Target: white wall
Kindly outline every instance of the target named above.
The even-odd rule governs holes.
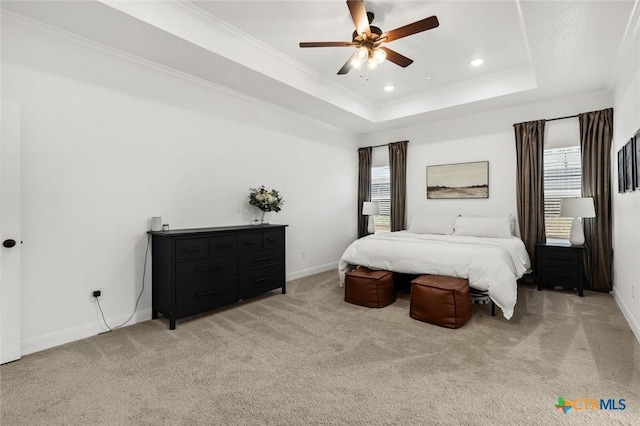
[[[439,141],[429,144],[421,144],[411,145],[411,150],[408,154],[407,171],[407,187],[408,201],[407,205],[409,216],[422,213],[430,214],[451,213],[467,215],[475,215],[494,216],[510,214],[515,214],[515,181],[509,177],[515,177],[515,147],[512,133],[497,133],[488,138],[484,136],[472,137],[447,141]],[[489,161],[489,198],[472,201],[455,199],[447,200],[426,199],[426,166],[432,165],[471,162],[475,161]]]
[[[125,320],[132,312],[141,285],[149,217],[159,216],[174,229],[248,223],[260,213],[246,203],[249,188],[262,185],[280,190],[286,201],[282,213],[271,213],[270,222],[287,224],[287,277],[292,278],[336,267],[339,256],[356,235],[355,216],[357,164],[354,136],[244,98],[73,39],[66,39],[11,20],[2,20],[2,96],[22,104],[22,161],[23,233],[22,330],[24,354],[101,332],[96,305],[91,302],[90,289],[101,289],[106,320],[113,326]],[[134,322],[150,318],[150,281],[147,276],[144,293]]]
[[[617,153],[622,147],[640,128],[640,34],[636,34],[634,46],[631,50],[630,61],[621,69],[625,70],[619,77],[615,88],[614,109],[614,127],[612,157],[612,177],[613,187],[612,191],[614,248],[614,287],[613,291],[617,302],[628,321],[638,341],[640,342],[640,264],[638,260],[640,256],[640,191],[618,194]]]
[[[595,93],[556,99],[546,102],[520,106],[516,108],[492,111],[481,114],[398,129],[361,138],[359,146],[375,145],[402,140],[409,140],[407,167],[407,215],[408,221],[415,213],[438,214],[442,213],[493,216],[516,215],[516,162],[515,139],[513,128],[514,123],[546,118],[560,117],[612,107],[612,96],[607,92]],[[426,199],[426,166],[473,161],[489,161],[489,198],[468,200],[442,200]],[[554,139],[564,139],[568,125],[563,125],[550,136]],[[579,142],[579,133],[574,136]]]

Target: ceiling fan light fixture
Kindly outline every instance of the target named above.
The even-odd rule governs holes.
[[[372,54],[373,59],[377,64],[381,64],[386,58],[386,52],[383,50],[378,48],[374,48],[376,49],[373,49]]]
[[[356,50],[356,52],[355,57],[359,60],[363,62],[369,57],[369,51],[366,47],[362,46]]]
[[[434,15],[394,29],[390,31],[383,32],[379,27],[371,25],[374,19],[374,14],[366,11],[365,0],[347,0],[347,4],[355,29],[351,35],[351,40],[339,42],[334,41],[316,42],[300,42],[299,47],[304,48],[329,47],[342,47],[355,46],[356,50],[343,66],[338,70],[337,75],[346,75],[350,69],[359,68],[367,61],[369,69],[373,69],[386,60],[403,68],[412,64],[413,60],[397,52],[386,47],[380,47],[381,44],[396,40],[439,27],[438,18]]]

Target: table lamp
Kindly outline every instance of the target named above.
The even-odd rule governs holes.
[[[561,200],[560,215],[562,217],[572,217],[573,219],[570,232],[570,243],[573,245],[580,245],[584,244],[585,240],[583,225],[580,218],[592,218],[596,217],[595,212],[593,198],[589,197],[584,197],[580,198],[564,198]]]
[[[362,214],[368,216],[369,216],[368,221],[368,232],[371,234],[375,233],[375,220],[373,216],[380,214],[380,207],[379,202],[375,201],[365,201],[363,203]]]

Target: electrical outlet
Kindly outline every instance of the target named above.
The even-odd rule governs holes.
[[[635,299],[635,286],[636,285],[632,284],[632,299]]]
[[[300,255],[301,257],[301,259],[306,259],[306,252],[302,251]]]
[[[91,302],[96,302],[97,298],[101,296],[102,295],[101,290],[97,289],[92,289],[90,295],[91,293]]]

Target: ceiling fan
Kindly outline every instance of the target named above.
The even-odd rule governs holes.
[[[353,33],[351,42],[299,42],[300,48],[319,47],[342,47],[353,46],[358,48],[337,73],[339,75],[346,74],[353,68],[359,69],[367,60],[369,69],[373,69],[386,59],[404,68],[410,65],[414,61],[381,44],[438,27],[439,23],[436,16],[432,16],[395,29],[384,33],[380,28],[370,25],[373,21],[374,14],[366,11],[364,0],[346,0],[347,4],[356,29]]]

